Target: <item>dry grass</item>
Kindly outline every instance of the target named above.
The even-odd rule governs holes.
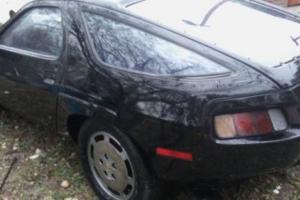
[[[63,199],[67,198],[88,199],[96,199],[89,187],[83,175],[79,159],[76,153],[76,147],[68,137],[49,133],[41,128],[25,122],[18,117],[3,113],[1,116],[0,125],[0,181],[5,176],[14,158],[18,159],[7,182],[5,184],[1,195],[2,199]],[[61,182],[65,180],[71,184],[68,188],[61,187]]]

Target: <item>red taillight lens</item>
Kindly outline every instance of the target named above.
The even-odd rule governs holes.
[[[217,135],[221,138],[225,138],[244,137],[248,136],[261,135],[270,133],[274,131],[278,131],[286,129],[287,125],[285,118],[281,111],[277,109],[271,109],[273,110],[255,112],[241,113],[216,116],[215,119],[215,127]]]
[[[234,122],[236,130],[239,136],[248,136],[252,135],[255,131],[255,127],[253,122],[254,122],[252,118],[252,114],[250,113],[241,113],[239,114],[235,114],[234,117]]]
[[[258,113],[254,113],[254,120],[255,118],[257,132],[261,134],[265,134],[269,133],[273,131],[273,126],[270,118],[268,112],[256,112]]]

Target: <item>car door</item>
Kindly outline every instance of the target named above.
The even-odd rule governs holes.
[[[62,67],[63,59],[63,40],[62,12],[60,8],[56,7],[49,7],[45,6],[27,9],[17,16],[15,20],[5,27],[0,36],[0,104],[10,110],[14,111],[31,120],[37,120],[45,125],[49,125],[54,123],[56,111],[57,89],[58,73]]]

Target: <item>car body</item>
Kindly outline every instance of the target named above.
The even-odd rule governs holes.
[[[217,180],[246,177],[296,165],[300,158],[300,62],[298,41],[300,32],[299,17],[266,3],[259,1],[224,1],[216,0],[200,1],[198,6],[204,5],[202,10],[189,1],[179,3],[170,1],[160,2],[155,0],[110,2],[106,1],[79,0],[59,1],[46,0],[32,2],[23,8],[0,29],[0,102],[2,106],[40,123],[56,132],[62,133],[68,131],[76,142],[81,128],[88,119],[97,119],[99,124],[111,124],[128,137],[136,147],[143,160],[159,179],[181,181]],[[248,137],[219,138],[216,132],[216,116],[266,110],[276,110],[283,115],[288,125],[281,130],[262,135],[252,135]],[[32,37],[31,32],[25,37],[28,24],[36,23],[36,19],[48,20],[51,25],[43,27],[38,24],[35,28],[42,30]],[[57,8],[46,17],[47,10],[35,12],[36,9]],[[183,9],[177,18],[171,16]],[[197,17],[197,10],[204,15]],[[166,5],[171,7],[165,13]],[[95,33],[102,36],[97,38]],[[103,48],[100,44],[108,45]],[[231,13],[238,13],[236,17]]]

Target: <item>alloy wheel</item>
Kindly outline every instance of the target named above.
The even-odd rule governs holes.
[[[107,132],[97,132],[90,138],[88,146],[88,155],[89,165],[94,176],[96,180],[99,185],[105,192],[109,196],[116,200],[128,200],[133,194],[136,184],[134,172],[132,164],[126,151],[122,146],[119,141]]]

